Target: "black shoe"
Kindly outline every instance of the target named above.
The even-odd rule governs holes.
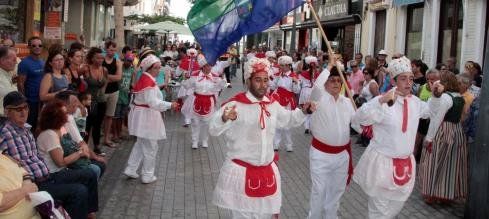
[[[94,153],[100,156],[106,156],[106,153],[102,151],[98,148],[96,148],[92,151],[94,151]]]
[[[310,133],[309,129],[306,129],[305,132],[305,134],[310,134]]]

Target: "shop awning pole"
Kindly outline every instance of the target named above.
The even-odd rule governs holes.
[[[325,40],[328,49],[328,53],[331,58],[334,54],[328,39],[322,26],[319,18],[316,13],[311,1],[309,0],[307,0],[307,2],[315,20],[317,24],[319,30],[320,30],[323,40]],[[347,92],[348,96],[352,103],[355,110],[357,110],[357,108],[350,89],[347,84],[343,72],[338,69],[339,74],[343,84],[345,87],[345,91]]]

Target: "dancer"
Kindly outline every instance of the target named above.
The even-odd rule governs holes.
[[[318,61],[316,57],[312,56],[307,56],[305,59],[306,67],[305,65],[306,70],[303,71],[299,76],[300,85],[301,87],[299,99],[299,106],[302,106],[307,100],[308,102],[313,88],[313,85],[320,73],[317,69],[317,67]],[[309,114],[306,118],[305,123],[304,121],[305,134],[309,134],[311,116]]]
[[[137,171],[142,161],[141,180],[145,184],[154,182],[158,179],[154,174],[156,156],[158,148],[158,140],[166,139],[165,126],[160,112],[165,111],[171,108],[176,109],[179,105],[175,102],[166,102],[162,100],[162,95],[156,83],[155,79],[160,72],[161,64],[160,59],[153,55],[149,55],[142,61],[141,66],[143,73],[133,89],[135,94],[129,114],[128,123],[129,134],[138,137],[131,152],[124,174],[130,178],[139,178]]]
[[[244,72],[248,90],[235,96],[220,109],[213,114],[210,123],[209,133],[214,136],[224,135],[227,143],[227,153],[214,192],[213,203],[220,207],[231,209],[233,218],[271,218],[273,214],[278,214],[281,206],[281,180],[279,171],[275,162],[272,141],[275,130],[279,128],[298,126],[303,123],[305,111],[315,111],[315,104],[306,103],[303,112],[297,109],[292,111],[286,109],[272,99],[267,96],[269,61],[254,58],[248,62]]]
[[[199,138],[201,140],[203,149],[208,147],[208,139],[209,135],[208,131],[209,127],[209,121],[210,117],[215,110],[216,98],[216,94],[221,90],[226,87],[226,81],[219,77],[213,76],[211,72],[212,66],[208,64],[204,56],[199,56],[198,61],[199,66],[201,66],[201,71],[197,76],[193,76],[189,79],[184,81],[182,84],[187,90],[193,90],[194,92],[191,128],[192,130],[192,149],[198,149]]]
[[[400,211],[413,190],[416,166],[413,151],[418,124],[420,118],[429,118],[438,106],[440,101],[436,94],[427,104],[411,93],[414,77],[409,59],[402,57],[389,62],[388,70],[394,80],[397,87],[382,95],[376,97],[362,106],[353,117],[352,126],[360,125],[367,126],[372,125],[374,135],[369,145],[357,164],[353,178],[369,197],[368,204],[369,218],[394,218]],[[441,84],[436,83],[431,87],[442,92],[444,88]],[[388,107],[388,102],[392,103],[392,107]]]
[[[187,50],[187,56],[182,59],[179,66],[176,71],[176,76],[178,77],[182,76],[183,79],[182,83],[193,75],[199,74],[200,68],[197,61],[198,52],[195,48],[191,48]],[[184,127],[189,127],[190,123],[191,123],[192,113],[193,94],[193,90],[189,90],[181,86],[177,96],[179,99],[179,104],[183,104],[182,109],[182,113],[184,116]]]

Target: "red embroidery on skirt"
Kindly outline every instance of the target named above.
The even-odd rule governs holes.
[[[404,159],[396,158],[392,158],[394,170],[393,173],[393,179],[395,184],[401,186],[402,186],[409,182],[412,176],[412,165],[411,158],[409,157]]]
[[[250,197],[265,197],[270,196],[276,193],[277,189],[277,184],[274,172],[271,163],[266,166],[255,166],[238,159],[233,159],[233,162],[237,164],[246,168],[245,187],[245,194]]]

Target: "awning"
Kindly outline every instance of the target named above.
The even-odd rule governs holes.
[[[349,15],[335,19],[323,21],[321,21],[321,24],[326,26],[327,27],[337,27],[356,24],[361,23],[361,17],[357,14],[351,14],[353,15]],[[304,23],[296,24],[296,29],[316,28],[317,26],[316,22],[313,20],[305,22]],[[286,25],[281,25],[280,28],[282,30],[288,30],[292,29],[293,24],[288,24]]]
[[[397,7],[407,5],[419,3],[424,2],[424,0],[393,0],[393,5]]]

